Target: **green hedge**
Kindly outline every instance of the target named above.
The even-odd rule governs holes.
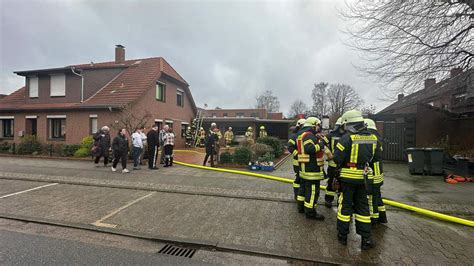
[[[41,153],[41,145],[39,141],[37,140],[36,136],[30,135],[26,135],[21,138],[20,144],[18,144],[17,153],[22,155],[33,154]]]
[[[74,156],[75,152],[80,148],[81,148],[81,146],[77,144],[64,144],[60,146],[61,148],[61,153],[60,151],[61,156],[70,157],[70,156]]]
[[[263,155],[259,157],[258,156],[258,161],[261,162],[272,162],[275,158],[274,154],[270,152],[268,152]]]
[[[220,154],[220,163],[232,163],[233,159],[232,153],[231,155],[229,152],[224,152]]]
[[[257,143],[260,143],[268,145],[272,147],[275,158],[279,158],[284,152],[284,146],[277,137],[265,137],[263,138],[259,138],[257,139]]]
[[[75,151],[74,156],[75,157],[87,157],[91,155],[91,152],[89,148],[86,148],[83,147],[79,148],[79,149]]]
[[[233,157],[233,161],[238,164],[241,164],[246,165],[251,161],[252,157],[252,150],[246,147],[237,147],[235,151]]]

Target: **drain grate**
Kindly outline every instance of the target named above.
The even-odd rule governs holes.
[[[162,247],[158,253],[159,254],[164,254],[181,257],[192,258],[196,251],[196,249],[186,248],[185,248],[174,246],[170,244],[166,244],[163,248]]]

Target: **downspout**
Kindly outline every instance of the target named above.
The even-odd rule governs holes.
[[[71,69],[72,73],[80,77],[81,77],[81,104],[84,100],[84,79],[83,75],[79,74],[80,73],[75,72],[75,67],[71,67]]]

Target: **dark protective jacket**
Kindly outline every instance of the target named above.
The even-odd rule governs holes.
[[[333,129],[326,137],[327,139],[327,145],[329,149],[333,154],[334,156],[335,148],[336,146],[343,134],[341,134],[339,130],[334,131]],[[331,167],[336,167],[336,164],[333,159],[329,160],[328,161],[328,165]]]
[[[295,128],[290,137],[288,141],[287,146],[289,153],[292,154],[292,160],[293,166],[299,167],[298,158],[298,154],[296,142],[298,135],[299,128]]]
[[[334,161],[340,170],[340,177],[341,181],[351,183],[360,184],[364,184],[364,168],[367,162],[370,165],[380,160],[381,152],[380,145],[376,136],[364,128],[356,133],[348,133],[344,134],[336,145],[334,156]],[[373,179],[374,175],[369,175],[368,178]]]
[[[128,139],[120,134],[113,139],[112,148],[114,153],[124,153],[128,152],[129,148],[129,146]]]
[[[374,179],[374,183],[375,185],[379,184],[383,184],[384,180],[383,167],[382,157],[376,159],[378,159],[379,160],[374,160],[371,165],[371,167],[373,170]],[[380,150],[382,153],[383,149],[383,140],[381,136],[377,131],[372,129],[368,129],[369,131],[377,137],[378,142],[380,146]]]
[[[111,148],[111,139],[109,133],[106,133],[102,131],[100,131],[93,135],[94,143],[94,145],[99,147],[95,149],[94,156],[103,156],[108,157],[110,146]]]
[[[159,133],[158,131],[154,130],[150,130],[147,134],[147,141],[148,147],[160,146]]]
[[[298,135],[297,140],[298,159],[300,172],[300,177],[306,180],[320,180],[324,179],[324,175],[321,168],[324,163],[321,159],[323,158],[324,142],[315,135],[312,132],[310,127],[305,127],[300,130]]]
[[[210,132],[206,137],[205,141],[206,153],[207,154],[215,154],[215,149],[216,143],[217,143],[219,139],[218,135],[212,132]]]

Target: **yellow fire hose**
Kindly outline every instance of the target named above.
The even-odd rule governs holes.
[[[384,204],[419,213],[430,217],[439,219],[460,224],[472,227],[474,227],[474,221],[460,218],[440,213],[417,207],[405,204],[390,200],[383,199]],[[242,171],[229,169],[218,168],[203,166],[176,161],[175,162],[176,164],[185,166],[207,170],[229,173],[251,176],[289,183],[293,183],[293,180],[269,175]],[[203,154],[200,152],[196,151],[180,150],[176,150],[179,152],[193,152]],[[326,189],[326,186],[321,185],[320,188],[322,189]]]

